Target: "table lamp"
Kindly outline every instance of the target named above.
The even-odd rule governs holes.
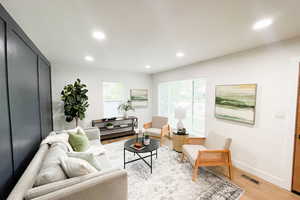
[[[175,118],[178,119],[177,128],[177,130],[183,129],[184,127],[183,121],[182,120],[186,118],[186,112],[185,108],[181,107],[183,106],[178,106],[175,110]]]

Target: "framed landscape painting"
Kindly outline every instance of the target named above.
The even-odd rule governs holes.
[[[215,116],[218,118],[223,119],[245,123],[254,125],[255,121],[256,95],[257,91],[257,84],[240,84],[236,85],[217,85],[215,91],[216,98],[215,99]]]
[[[133,106],[136,107],[147,107],[148,105],[148,90],[146,89],[131,89],[130,94],[130,98]]]

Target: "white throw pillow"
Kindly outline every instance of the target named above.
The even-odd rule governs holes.
[[[68,153],[66,154],[70,157],[82,159],[86,161],[95,168],[99,171],[101,170],[101,168],[99,162],[95,156],[95,155],[91,153],[79,152],[71,152],[73,153]]]
[[[73,150],[69,143],[68,144],[69,134],[65,133],[60,133],[62,134],[51,135],[47,136],[42,142],[41,144],[47,144],[51,145],[58,142],[64,143],[67,147],[69,151],[73,151]]]
[[[66,151],[59,145],[53,145],[55,146],[51,146],[48,152],[45,156],[43,161],[41,165],[41,168],[39,172],[36,177],[35,184],[33,185],[38,186],[58,181],[67,179],[67,176],[65,175],[63,170],[60,165],[60,158],[65,157],[67,157]]]
[[[38,175],[37,176],[35,182],[35,186],[39,186],[55,182],[67,179],[66,174],[65,176],[64,172],[58,164],[54,164],[46,168],[42,168]]]
[[[89,174],[90,173],[94,173],[98,171],[86,161],[78,158],[66,157],[63,158],[61,158],[61,165],[64,171],[67,175],[69,178],[81,176]]]
[[[90,147],[84,152],[86,153],[90,153],[96,156],[103,154],[107,151],[106,150],[102,145],[90,145]]]

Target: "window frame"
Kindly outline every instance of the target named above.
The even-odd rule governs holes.
[[[165,84],[183,81],[192,81],[192,105],[191,103],[192,109],[192,129],[193,129],[190,134],[189,132],[190,135],[199,136],[205,136],[206,134],[206,120],[207,116],[206,112],[207,104],[207,80],[208,79],[200,77],[202,78],[188,79],[181,79],[177,80],[165,81],[158,83],[157,88],[158,93],[157,97],[157,101],[158,115],[161,115],[161,107],[160,100],[161,90],[160,86],[161,84]],[[204,123],[203,121],[204,126],[204,130],[199,132],[195,131],[194,127],[195,113],[194,107],[195,103],[195,81],[198,81],[196,80],[200,80],[205,82],[205,89],[204,96],[205,94],[204,101],[204,114],[203,112],[204,118]],[[169,110],[169,106],[168,109],[168,113],[170,113]],[[176,127],[172,127],[172,128],[176,129]],[[170,117],[168,116],[167,116],[165,117]]]

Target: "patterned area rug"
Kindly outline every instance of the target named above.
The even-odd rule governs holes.
[[[240,198],[244,191],[242,189],[225,178],[218,175],[204,168],[200,170],[199,176],[196,182],[191,181],[192,173],[192,166],[187,162],[181,163],[179,154],[165,146],[159,148],[158,153],[158,159],[153,158],[153,174],[150,173],[150,168],[141,160],[126,165],[126,169],[128,173],[128,184],[129,200],[208,200],[235,200]],[[119,166],[123,168],[123,149],[124,141],[104,145],[107,150],[107,154],[114,166]],[[134,157],[133,153],[126,151],[126,161],[136,158],[137,156]]]

